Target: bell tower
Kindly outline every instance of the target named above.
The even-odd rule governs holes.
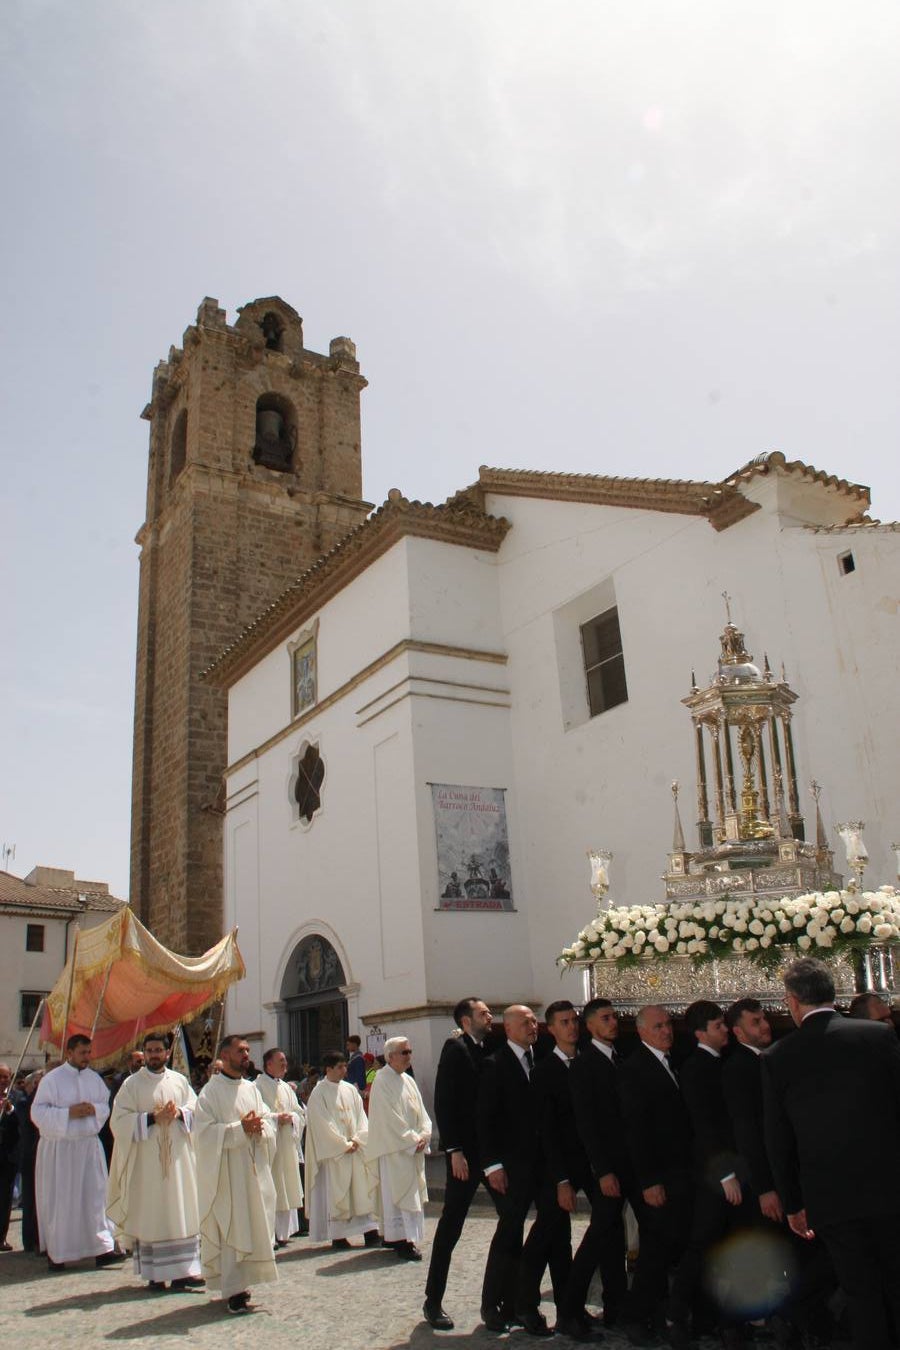
[[[328,356],[305,349],[301,316],[279,297],[267,297],[242,306],[232,326],[215,299],[205,298],[182,341],[154,371],[151,400],[142,415],[151,423],[146,518],[139,531],[140,571],[132,799],[131,905],[162,942],[185,954],[197,954],[222,937],[222,777],[226,764],[226,696],[200,679],[202,671],[283,589],[367,515],[370,506],[361,500],[360,395],[367,382],[360,374],[353,342],[343,336],[331,340]]]

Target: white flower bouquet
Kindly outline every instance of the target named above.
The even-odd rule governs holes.
[[[872,893],[843,890],[774,899],[721,897],[702,901],[656,905],[612,907],[600,913],[578,935],[574,943],[560,954],[559,963],[566,966],[599,960],[612,960],[624,967],[646,957],[663,960],[668,956],[687,956],[697,963],[739,955],[763,966],[776,966],[784,957],[783,947],[795,948],[802,954],[845,954],[900,942],[900,893],[892,886],[883,886]]]

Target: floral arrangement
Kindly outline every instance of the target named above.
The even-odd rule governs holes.
[[[603,909],[579,934],[573,945],[563,950],[558,960],[565,967],[581,961],[614,960],[620,967],[633,964],[643,957],[690,956],[697,964],[713,959],[738,955],[762,965],[778,965],[788,947],[809,954],[862,952],[872,945],[900,942],[900,892],[888,885],[871,892],[844,890],[772,899],[723,897],[694,902]]]

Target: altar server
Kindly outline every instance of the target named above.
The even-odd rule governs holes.
[[[169,1048],[165,1035],[156,1033],[143,1038],[143,1066],[124,1080],[113,1102],[110,1121],[114,1142],[108,1192],[108,1215],[133,1249],[135,1273],[154,1290],[162,1290],[168,1280],[173,1290],[202,1287],[196,1167],[192,1137],[196,1095],[185,1077],[167,1067]]]
[[[424,1204],[427,1200],[424,1157],[431,1138],[432,1126],[415,1080],[405,1071],[410,1067],[412,1052],[409,1041],[403,1036],[386,1040],[384,1051],[386,1063],[376,1076],[371,1089],[369,1105],[369,1134],[366,1149],[367,1166],[379,1182],[384,1245],[393,1246],[399,1259],[422,1260],[419,1243],[424,1235]]]
[[[271,1114],[276,1133],[276,1149],[272,1171],[276,1190],[275,1245],[283,1248],[299,1227],[299,1214],[303,1201],[303,1190],[300,1176],[301,1136],[305,1124],[306,1112],[299,1102],[293,1089],[284,1079],[287,1068],[287,1057],[277,1046],[266,1051],[263,1058],[263,1072],[254,1082]]]
[[[220,1290],[228,1311],[235,1314],[251,1312],[250,1285],[277,1280],[273,1250],[276,1195],[271,1166],[275,1153],[275,1127],[255,1084],[242,1077],[250,1065],[249,1045],[241,1036],[227,1036],[218,1049],[223,1068],[206,1083],[198,1098],[195,1131],[197,1159],[202,1271],[210,1288]]]
[[[310,1239],[316,1243],[330,1240],[333,1248],[349,1248],[349,1238],[362,1233],[366,1246],[378,1246],[380,1241],[373,1209],[374,1183],[365,1165],[364,1152],[368,1136],[368,1121],[358,1089],[346,1082],[347,1060],[341,1052],[334,1051],[323,1054],[322,1061],[325,1077],[315,1085],[308,1100],[305,1152],[306,1201],[310,1224]]]
[[[109,1092],[101,1077],[88,1067],[91,1056],[91,1039],[79,1033],[68,1038],[65,1063],[43,1076],[35,1095],[30,1115],[40,1134],[36,1161],[35,1184],[39,1228],[51,1268],[94,1255],[97,1265],[107,1265],[124,1258],[116,1248],[112,1229],[106,1217],[107,1167],[98,1135],[109,1114]]]

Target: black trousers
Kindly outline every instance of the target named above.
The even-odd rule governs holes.
[[[655,1321],[663,1311],[668,1289],[669,1274],[676,1266],[688,1242],[691,1230],[693,1197],[690,1176],[687,1172],[667,1175],[663,1180],[666,1192],[666,1204],[658,1208],[648,1206],[641,1195],[636,1195],[633,1202],[640,1232],[640,1247],[637,1264],[623,1320],[635,1323],[649,1323]]]
[[[620,1316],[627,1294],[626,1246],[623,1218],[625,1197],[611,1198],[603,1195],[595,1178],[583,1188],[591,1206],[590,1221],[575,1255],[561,1303],[557,1300],[558,1315],[567,1320],[578,1319],[584,1312],[589,1288],[595,1272],[599,1269],[603,1287],[603,1304],[605,1316],[611,1318]]]
[[[715,1292],[710,1288],[702,1289],[709,1250],[738,1228],[749,1228],[753,1219],[746,1198],[738,1207],[729,1204],[720,1185],[717,1191],[707,1184],[698,1184],[694,1197],[690,1235],[674,1273],[667,1312],[673,1321],[687,1323],[698,1294],[705,1293],[718,1323],[725,1326],[739,1324],[745,1319],[732,1300],[716,1298]]]
[[[16,1163],[11,1161],[2,1161],[0,1165],[0,1243],[6,1243],[10,1221],[11,1214],[13,1190],[18,1168]]]
[[[541,1186],[536,1201],[537,1215],[522,1248],[518,1286],[515,1302],[516,1309],[525,1312],[534,1312],[538,1309],[544,1272],[549,1265],[555,1304],[560,1307],[572,1267],[570,1214],[559,1206],[555,1182],[546,1182]]]
[[[452,1173],[451,1154],[446,1156],[446,1182],[444,1203],[434,1236],[425,1290],[426,1298],[429,1302],[441,1304],[445,1292],[453,1251],[460,1237],[470,1206],[479,1186],[483,1184],[490,1190],[480,1170],[475,1170],[466,1181],[459,1180]]]
[[[816,1230],[830,1253],[840,1286],[845,1296],[855,1350],[890,1350],[894,1346],[890,1326],[900,1329],[900,1212],[831,1224],[816,1224]]]
[[[508,1173],[508,1189],[504,1196],[491,1189],[490,1193],[498,1216],[498,1220],[488,1253],[482,1290],[481,1305],[483,1310],[502,1310],[510,1314],[515,1311],[518,1294],[519,1267],[523,1244],[524,1226],[536,1189],[532,1176],[516,1176]]]

